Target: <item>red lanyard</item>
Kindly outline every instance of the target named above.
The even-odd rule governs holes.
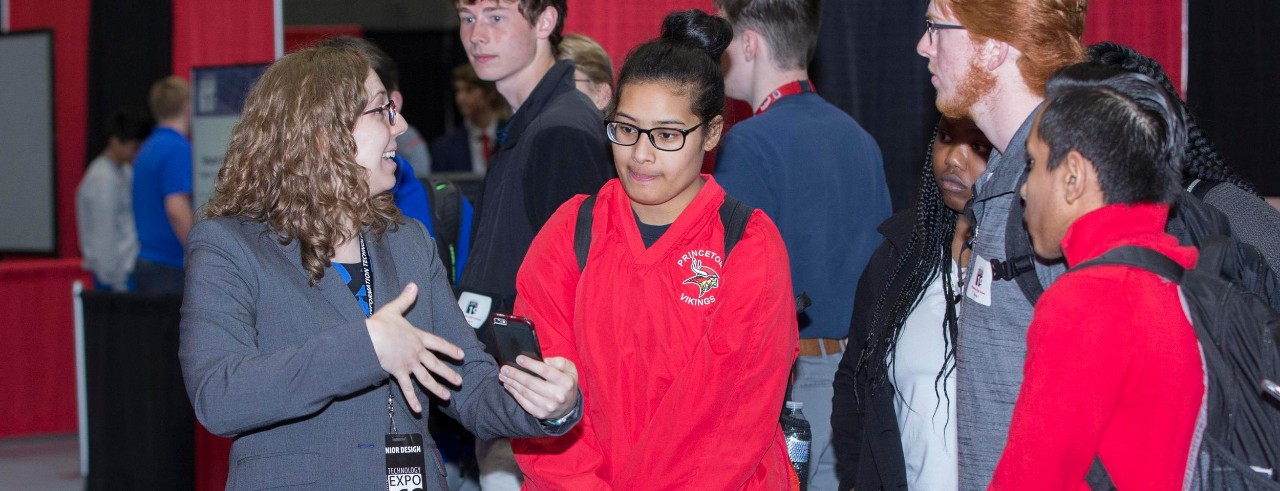
[[[758,115],[766,111],[773,104],[781,99],[789,96],[806,92],[816,92],[811,82],[807,80],[801,80],[788,83],[774,90],[760,105],[756,110],[754,114]]]

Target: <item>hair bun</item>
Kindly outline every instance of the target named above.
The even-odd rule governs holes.
[[[727,48],[733,37],[732,28],[726,19],[710,15],[700,10],[692,9],[687,11],[674,12],[667,15],[663,22],[661,30],[661,39],[679,42],[689,42],[699,47],[718,63],[722,54]]]

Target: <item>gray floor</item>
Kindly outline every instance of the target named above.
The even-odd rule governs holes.
[[[0,439],[0,491],[37,490],[60,491],[83,491],[83,484],[79,472],[79,451],[76,434],[65,435]]]

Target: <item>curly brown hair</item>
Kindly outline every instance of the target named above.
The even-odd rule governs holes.
[[[235,125],[215,190],[204,210],[205,217],[236,217],[267,223],[284,246],[298,239],[302,263],[313,286],[321,280],[337,245],[356,237],[362,225],[379,235],[396,228],[402,217],[389,192],[370,197],[366,169],[354,161],[357,148],[352,131],[368,100],[364,85],[372,64],[362,53],[350,47],[316,47],[295,52],[275,62],[254,85],[245,102],[241,120]]]

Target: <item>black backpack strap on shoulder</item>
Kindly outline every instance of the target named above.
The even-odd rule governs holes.
[[[1206,180],[1197,178],[1186,186],[1186,190],[1198,198],[1203,201],[1208,193],[1219,185],[1223,183],[1222,181],[1218,181]]]
[[[743,236],[748,222],[755,209],[726,194],[724,201],[719,209],[720,218],[725,231],[724,256],[726,261],[735,245]],[[795,294],[796,313],[799,315],[812,305],[812,301],[806,292],[802,291]]]
[[[1179,284],[1186,269],[1160,252],[1148,248],[1137,246],[1121,246],[1107,252],[1098,257],[1070,268],[1069,272],[1095,266],[1108,265],[1122,265],[1140,268]],[[1117,489],[1108,472],[1099,458],[1096,456],[1085,478],[1086,482],[1093,491],[1113,491]]]
[[[719,215],[725,230],[724,242],[725,250],[724,257],[727,258],[732,249],[743,236],[747,224],[754,209],[727,195],[719,210]],[[582,202],[578,211],[575,228],[574,243],[575,252],[580,271],[585,267],[591,241],[591,230],[593,219],[592,213],[596,196],[592,194]]]
[[[745,233],[746,226],[754,209],[738,200],[726,194],[723,202],[719,209],[720,218],[725,231],[724,241],[724,255],[726,261],[732,249]]]
[[[433,226],[438,235],[448,244],[455,245],[459,242],[460,226],[460,219],[462,211],[462,192],[451,180],[431,178],[426,187],[429,202],[432,210]]]
[[[1214,276],[1223,276],[1230,252],[1231,243],[1228,237],[1220,235],[1214,235],[1203,238],[1198,248],[1198,258],[1196,268],[1200,271],[1204,271]]]
[[[596,195],[590,195],[580,205],[577,215],[574,238],[574,248],[579,268],[581,272],[585,267],[592,238],[593,211]]]
[[[1024,221],[1025,209],[1022,199],[1015,195],[1011,201],[1005,229],[1005,261],[993,260],[991,262],[993,276],[996,281],[1013,279],[1031,304],[1035,305],[1045,289],[1035,271],[1036,256]],[[1020,189],[1026,181],[1025,172],[1015,189]]]
[[[418,179],[422,183],[426,196],[426,200],[429,206],[433,232],[438,254],[446,271],[451,284],[457,282],[456,273],[457,268],[456,259],[456,248],[458,243],[461,209],[461,194],[450,181],[427,178]]]
[[[424,189],[426,193],[426,199],[429,205],[435,205],[435,194],[434,183],[432,179],[426,178],[419,178],[419,182],[422,184]]]
[[[1162,253],[1148,248],[1137,246],[1121,246],[1107,252],[1098,257],[1071,268],[1072,271],[1094,266],[1105,265],[1121,265],[1134,267],[1146,270],[1173,282],[1180,283],[1185,270],[1182,266]]]

